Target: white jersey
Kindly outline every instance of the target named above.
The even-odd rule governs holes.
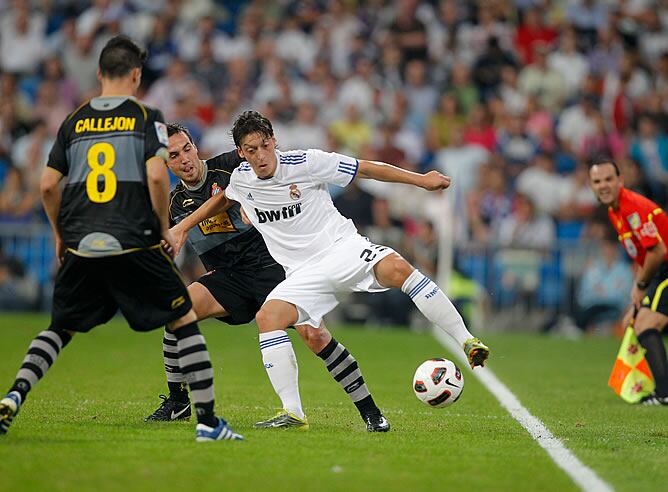
[[[227,197],[240,203],[249,219],[262,235],[270,253],[289,273],[314,256],[331,248],[334,243],[344,237],[358,233],[351,220],[344,218],[334,206],[327,187],[328,183],[346,187],[352,181],[357,173],[358,163],[356,159],[336,153],[329,153],[315,149],[284,152],[276,151],[278,164],[273,177],[265,179],[259,179],[248,163],[244,162],[234,170],[225,192]]]

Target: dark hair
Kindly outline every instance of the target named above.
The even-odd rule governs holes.
[[[126,76],[135,68],[141,68],[147,57],[146,52],[137,46],[132,40],[125,36],[120,35],[110,39],[102,50],[99,60],[99,68],[103,77],[108,78],[118,78]]]
[[[271,122],[257,111],[245,111],[234,122],[232,130],[232,135],[234,142],[237,147],[241,147],[241,141],[247,136],[254,133],[258,133],[267,138],[272,138],[274,134],[273,128]]]
[[[167,126],[168,138],[176,134],[181,133],[186,135],[191,144],[195,144],[194,143],[193,139],[188,129],[184,126],[178,123],[168,123]]]
[[[617,176],[621,175],[619,167],[613,159],[608,157],[603,156],[601,157],[597,157],[589,161],[588,166],[589,171],[594,166],[608,164],[612,165],[614,168]]]

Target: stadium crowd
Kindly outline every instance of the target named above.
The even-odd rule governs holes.
[[[254,108],[273,120],[280,148],[318,148],[389,162],[414,170],[438,169],[453,176],[454,238],[459,251],[457,268],[499,294],[494,301],[501,305],[518,301],[501,295],[512,291],[536,291],[552,261],[529,255],[493,254],[491,275],[476,274],[477,257],[467,247],[472,244],[547,250],[564,243],[605,242],[610,229],[587,184],[587,160],[600,155],[613,156],[622,168],[626,184],[664,206],[668,200],[668,1],[640,0],[446,0],[420,1],[116,0],[31,2],[27,0],[0,0],[0,224],[46,222],[38,196],[39,176],[62,119],[98,91],[96,70],[100,49],[109,38],[122,32],[144,45],[149,55],[143,78],[141,100],[162,110],[167,120],[188,126],[204,158],[234,148],[230,134],[232,120],[245,109]],[[439,203],[398,187],[372,186],[334,191],[336,205],[376,242],[390,245],[405,254],[426,274],[435,276],[439,249],[433,223],[439,220]],[[614,249],[604,257],[582,267],[602,288],[570,288],[580,302],[570,307],[581,314],[593,305],[621,302],[607,298],[604,262],[620,262],[615,280],[623,285],[608,295],[618,297],[633,280],[628,266]],[[550,306],[549,294],[540,301]]]

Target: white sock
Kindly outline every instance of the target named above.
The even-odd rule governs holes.
[[[437,285],[430,279],[422,274],[419,270],[415,269],[402,285],[401,290],[405,293],[409,295],[418,308],[427,319],[436,325],[449,335],[461,346],[469,338],[473,337],[466,327],[462,318],[452,303]]]
[[[301,403],[298,385],[298,365],[291,341],[285,330],[276,330],[259,334],[260,347],[262,354],[263,362],[269,378],[276,393],[281,400],[284,409],[301,418],[305,416]]]

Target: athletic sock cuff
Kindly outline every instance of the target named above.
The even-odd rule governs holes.
[[[180,327],[173,331],[173,335],[178,339],[176,340],[182,340],[188,337],[195,335],[199,335],[200,333],[199,329],[196,322],[193,322],[186,325]]]
[[[316,355],[321,359],[325,360],[333,353],[336,348],[338,344],[338,342],[333,336],[330,342]]]
[[[650,338],[657,337],[655,336],[661,337],[661,333],[658,329],[654,328],[650,328],[650,329],[645,330],[638,335],[637,336],[638,341],[642,343],[645,339]]]

